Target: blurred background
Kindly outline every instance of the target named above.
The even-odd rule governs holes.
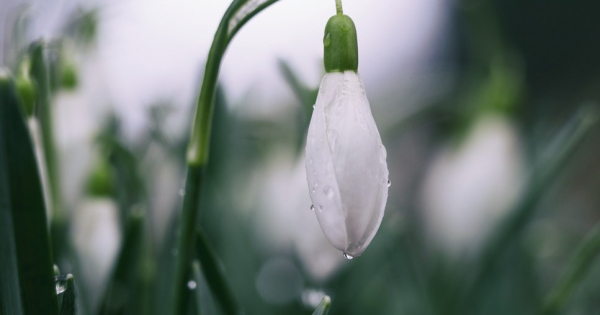
[[[578,121],[590,121],[598,112],[600,97],[600,3],[592,1],[449,0],[344,0],[344,12],[354,19],[358,32],[361,74],[387,153],[391,184],[385,217],[377,235],[364,255],[349,262],[325,240],[311,207],[304,169],[304,138],[324,68],[322,64],[322,37],[326,20],[335,13],[334,0],[281,0],[250,21],[230,44],[222,65],[212,138],[210,165],[198,222],[221,259],[234,293],[247,314],[310,314],[325,293],[333,298],[331,314],[534,314],[539,309],[586,235],[600,220],[600,128],[592,127],[574,150],[568,146]],[[133,213],[144,213],[144,235],[136,269],[144,285],[141,307],[135,313],[167,314],[163,300],[173,262],[174,237],[185,184],[185,152],[206,58],[219,21],[230,3],[224,0],[183,0],[173,3],[155,0],[26,1],[2,0],[0,7],[0,63],[18,73],[31,42],[42,39],[49,59],[53,129],[56,146],[57,189],[47,188],[52,226],[65,233],[53,233],[55,260],[62,273],[74,273],[79,291],[79,314],[96,314],[122,247],[127,219]],[[561,308],[563,314],[600,314],[600,264],[597,260]],[[189,285],[203,296],[205,314],[221,313],[202,280]],[[30,122],[32,136],[38,133],[35,122]]]

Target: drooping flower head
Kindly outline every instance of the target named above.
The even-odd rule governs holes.
[[[348,258],[359,256],[371,242],[381,224],[387,199],[389,185],[386,152],[371,112],[362,81],[357,72],[358,64],[358,53],[356,31],[353,21],[340,11],[327,22],[324,40],[326,74],[322,81],[309,128],[306,150],[306,167],[309,190],[315,212],[322,230],[330,243]]]

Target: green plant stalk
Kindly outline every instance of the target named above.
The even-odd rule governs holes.
[[[0,197],[0,211],[11,210],[17,263],[21,301],[24,314],[57,314],[58,308],[54,283],[53,259],[47,227],[46,209],[40,177],[32,142],[22,114],[13,82],[9,79],[0,77],[0,125],[3,144],[0,148],[4,164],[0,166],[0,172],[9,178],[8,185],[3,187],[8,194]],[[6,276],[2,275],[3,281]]]
[[[343,14],[343,12],[342,1],[340,0],[336,0],[336,10],[337,14]]]
[[[478,269],[475,272],[474,281],[467,291],[466,298],[460,302],[465,303],[476,300],[476,296],[482,292],[482,287],[487,281],[494,267],[514,239],[518,238],[535,212],[536,206],[561,172],[598,120],[597,114],[594,108],[583,108],[567,124],[559,135],[567,139],[559,139],[557,147],[561,148],[559,152],[551,155],[547,161],[542,161],[539,166],[534,172],[528,185],[529,188],[520,201],[503,223],[495,236],[491,238],[483,249]]]
[[[69,224],[63,208],[62,197],[60,186],[58,166],[54,140],[50,83],[50,79],[48,64],[44,54],[45,45],[42,41],[38,41],[31,46],[31,75],[35,80],[38,89],[37,96],[37,105],[35,109],[35,114],[38,118],[40,123],[43,152],[45,168],[47,175],[46,183],[48,187],[50,194],[49,210],[50,214],[50,233],[54,257],[57,264],[63,264],[69,257],[70,248],[69,231]],[[44,168],[39,171],[43,172]]]
[[[74,279],[72,274],[68,274],[66,277],[66,288],[63,294],[61,306],[60,315],[77,315],[77,303],[76,299],[77,295],[76,290],[74,283]]]
[[[201,267],[207,282],[213,293],[215,293],[217,300],[225,314],[230,315],[242,314],[241,309],[238,304],[231,289],[226,280],[225,271],[216,254],[210,245],[206,237],[201,229],[197,230],[196,248],[196,252],[199,259],[202,263]]]
[[[49,187],[52,200],[51,209],[52,220],[64,221],[65,217],[61,204],[61,196],[60,192],[56,154],[53,132],[52,110],[49,73],[48,66],[44,53],[45,44],[39,40],[31,46],[31,57],[32,61],[31,70],[31,75],[35,78],[38,89],[38,106],[36,107],[37,115],[40,121],[43,149],[48,175]]]
[[[177,236],[176,247],[176,257],[173,293],[172,298],[172,314],[184,314],[187,310],[186,300],[189,295],[185,293],[186,287],[190,272],[190,267],[194,245],[194,237],[203,179],[207,167],[209,155],[209,147],[213,118],[215,94],[221,62],[228,45],[244,24],[261,11],[279,0],[269,0],[241,18],[229,31],[229,22],[247,1],[241,0],[234,0],[225,13],[220,23],[211,46],[207,60],[201,89],[197,104],[196,113],[186,157],[188,166],[184,198],[180,222],[180,229]]]
[[[558,282],[551,291],[544,303],[542,310],[539,314],[548,315],[558,313],[578,284],[589,270],[593,263],[600,254],[600,224],[597,224],[591,232],[589,232],[584,241],[578,247],[568,264],[563,274]]]

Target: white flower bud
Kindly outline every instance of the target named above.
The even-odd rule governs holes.
[[[326,73],[321,85],[309,128],[306,150],[306,170],[310,194],[319,223],[326,237],[333,246],[343,252],[349,258],[359,256],[371,242],[381,223],[388,195],[388,172],[386,160],[386,151],[383,145],[369,106],[362,82],[358,74],[353,71]]]

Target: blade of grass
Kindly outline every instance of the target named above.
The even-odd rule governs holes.
[[[573,117],[561,131],[551,147],[552,151],[545,155],[546,159],[539,162],[530,179],[528,189],[515,208],[501,225],[494,237],[490,239],[484,248],[474,276],[474,281],[468,290],[465,299],[460,302],[466,303],[477,300],[477,294],[482,293],[482,288],[493,272],[494,267],[506,250],[519,236],[531,219],[539,202],[561,172],[598,120],[595,108],[583,108]]]
[[[594,262],[600,254],[600,224],[597,224],[592,231],[590,231],[582,243],[580,244],[571,258],[563,274],[560,279],[551,291],[544,303],[542,310],[539,314],[548,315],[558,313],[562,307],[571,295],[574,290],[589,270]]]
[[[143,246],[143,230],[144,216],[141,211],[132,211],[125,229],[125,236],[108,285],[105,291],[98,313],[99,315],[112,314],[137,314],[138,304],[136,299],[140,292],[136,292],[137,286],[137,281],[141,271],[139,269]]]
[[[40,40],[32,44],[30,48],[31,60],[31,76],[35,81],[38,88],[37,98],[36,115],[39,119],[41,127],[42,141],[46,166],[48,174],[49,187],[51,195],[51,211],[53,219],[64,219],[64,214],[61,207],[61,197],[56,156],[53,133],[52,109],[50,87],[50,81],[48,63],[45,54],[45,46],[44,42]]]
[[[0,108],[0,314],[10,314],[21,315],[22,311],[20,293],[20,287],[18,277],[18,270],[16,258],[16,247],[11,205],[9,193],[9,183],[7,159],[7,151],[5,143],[5,132],[3,127],[4,117],[4,111]],[[5,99],[5,94],[4,90],[8,82],[8,77],[0,77],[0,101],[0,106],[4,107],[8,99]],[[6,76],[0,72],[0,76]]]
[[[199,229],[196,233],[196,253],[201,264],[202,270],[208,284],[225,314],[232,315],[241,314],[242,311],[236,300],[232,290],[227,281],[225,271],[215,252],[210,245],[202,230]]]
[[[312,314],[315,315],[325,315],[329,313],[330,305],[331,305],[331,301],[330,297],[326,295],[327,296],[324,296],[322,300],[315,310]]]
[[[14,83],[6,78],[2,78],[0,84],[0,127],[2,131],[4,146],[2,154],[5,164],[1,167],[7,170],[9,198],[12,213],[14,238],[17,257],[22,305],[25,314],[57,314],[57,302],[54,283],[53,261],[44,200],[41,182],[31,139],[18,103]]]
[[[77,298],[76,289],[74,283],[74,279],[72,274],[68,274],[66,277],[66,286],[65,291],[61,294],[63,294],[61,306],[60,315],[76,315],[77,313],[76,296]]]

